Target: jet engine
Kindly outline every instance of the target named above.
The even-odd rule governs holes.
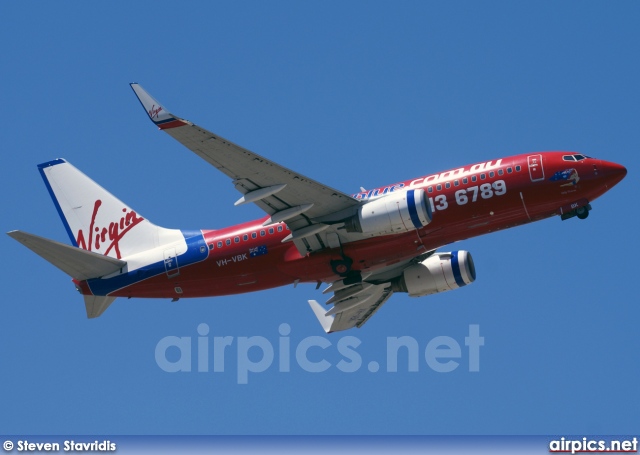
[[[426,226],[432,221],[432,213],[430,203],[423,189],[413,189],[402,192],[393,193],[362,205],[356,214],[345,220],[345,228],[347,232],[357,232],[372,236],[393,234],[406,232]]]
[[[466,251],[456,251],[452,252],[436,252],[425,260],[419,263],[406,268],[401,276],[392,281],[392,289],[397,292],[406,292],[412,297],[418,297],[460,288],[475,281],[476,277],[475,269],[471,254]]]

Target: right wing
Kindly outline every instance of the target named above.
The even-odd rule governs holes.
[[[161,129],[232,179],[234,186],[243,196],[237,201],[236,205],[253,202],[271,216],[264,224],[275,222],[286,221],[292,232],[292,239],[311,238],[329,227],[329,223],[337,222],[355,213],[360,203],[347,194],[316,181],[280,165],[233,143],[188,121],[175,116],[153,98],[138,83],[131,86],[151,120]],[[306,250],[323,249],[322,239],[318,238],[321,244],[314,248],[307,245]],[[321,217],[324,223],[317,222]]]
[[[361,328],[393,294],[390,283],[378,285],[363,282],[344,287],[336,291],[334,295],[327,303],[334,303],[333,307],[327,311],[315,300],[309,300],[310,306],[326,333],[346,330],[355,327]],[[338,280],[332,286],[343,282]]]
[[[401,262],[362,276],[362,281],[357,283],[351,283],[346,280],[338,280],[330,284],[327,288],[323,290],[323,294],[333,293],[324,305],[334,305],[326,311],[315,299],[307,301],[326,333],[346,330],[355,327],[360,328],[384,305],[393,294],[394,290],[393,282],[403,274],[405,269],[426,259],[436,251],[432,250],[412,259]]]

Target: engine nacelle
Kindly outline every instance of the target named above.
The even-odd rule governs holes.
[[[373,236],[401,233],[424,227],[432,221],[432,213],[430,203],[423,189],[411,189],[406,191],[390,194],[365,204],[359,208],[358,213],[345,220],[345,229],[349,232],[357,232]]]
[[[460,288],[475,281],[476,277],[475,268],[471,254],[466,251],[455,251],[451,252],[435,253],[420,263],[407,268],[400,277],[392,282],[392,289],[397,292],[406,292],[412,297],[418,297]]]

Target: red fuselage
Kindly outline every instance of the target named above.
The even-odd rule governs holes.
[[[263,226],[264,218],[217,230],[202,230],[209,252],[206,260],[181,268],[178,274],[162,274],[132,284],[110,294],[114,296],[133,297],[175,297],[176,286],[182,290],[180,297],[220,296],[267,289],[297,282],[331,282],[340,278],[332,270],[329,262],[345,255],[353,260],[353,269],[364,273],[386,267],[454,242],[566,213],[592,202],[624,178],[627,170],[621,165],[591,158],[572,152],[542,152],[514,156],[463,167],[353,195],[357,199],[365,200],[383,195],[392,189],[423,188],[429,198],[433,212],[433,221],[425,227],[406,233],[374,237],[344,244],[342,252],[337,248],[301,255],[293,242],[281,242],[290,232],[285,223]]]

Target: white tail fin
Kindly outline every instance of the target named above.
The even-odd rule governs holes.
[[[184,239],[179,230],[161,228],[151,223],[63,159],[58,159],[53,161],[37,165],[74,246],[107,256],[119,259],[166,244]]]

